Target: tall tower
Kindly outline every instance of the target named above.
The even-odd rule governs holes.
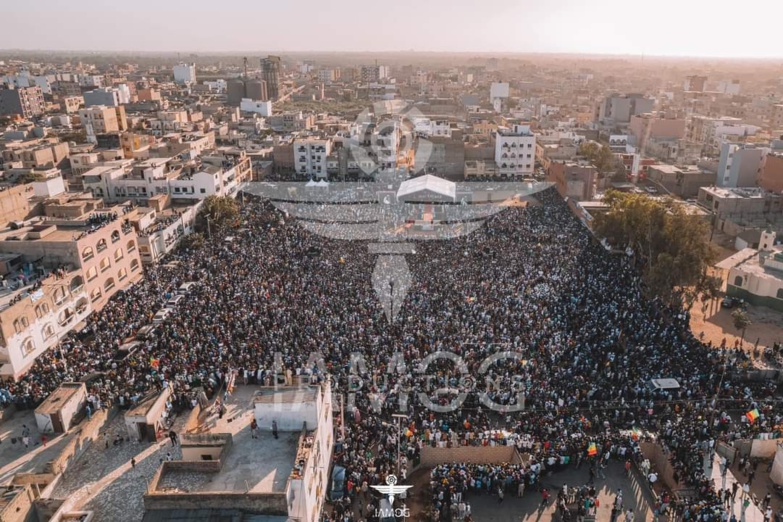
[[[261,60],[261,69],[262,79],[266,82],[267,94],[270,100],[276,100],[279,96],[279,80],[281,65],[281,60],[279,56],[269,56]]]

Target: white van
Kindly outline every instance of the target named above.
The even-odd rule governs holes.
[[[181,295],[185,295],[189,293],[197,284],[197,282],[187,282],[185,283],[184,283],[178,288],[177,293]]]
[[[171,313],[171,309],[163,308],[154,315],[153,320],[153,324],[160,324],[164,322],[168,317]]]
[[[176,306],[185,296],[182,294],[176,294],[167,301],[164,308],[173,310]]]

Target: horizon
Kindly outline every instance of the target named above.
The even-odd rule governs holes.
[[[759,0],[752,10],[732,11],[730,21],[721,6],[730,7],[725,1],[684,3],[664,0],[653,6],[631,6],[620,0],[601,0],[600,6],[584,5],[575,0],[552,0],[544,5],[528,0],[497,0],[482,5],[470,0],[416,2],[412,0],[399,0],[393,8],[350,0],[335,8],[312,0],[298,0],[282,3],[229,0],[217,8],[204,0],[171,0],[162,6],[151,0],[138,0],[131,9],[103,4],[100,0],[76,0],[64,6],[53,0],[41,0],[33,5],[17,2],[4,8],[5,27],[0,39],[1,52],[24,52],[173,53],[222,54],[257,52],[265,48],[288,54],[333,52],[388,53],[523,54],[609,56],[702,59],[782,59],[783,52],[776,43],[776,21],[783,17],[783,4],[765,0]],[[731,22],[730,37],[715,31]],[[34,29],[34,38],[29,38],[31,25]],[[304,18],[301,13],[316,13]],[[760,8],[765,16],[757,17]]]

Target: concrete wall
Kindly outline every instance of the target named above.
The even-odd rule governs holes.
[[[254,411],[255,417],[260,429],[265,430],[270,430],[274,419],[277,423],[279,431],[301,431],[303,422],[306,422],[308,429],[314,429],[318,424],[318,415],[316,401],[312,402],[298,403],[276,403],[272,402],[264,403],[255,403]]]
[[[750,455],[751,457],[766,458],[771,458],[775,457],[777,448],[779,444],[783,439],[755,439],[751,441]]]
[[[102,409],[92,415],[91,419],[84,422],[72,436],[57,458],[48,463],[45,471],[57,474],[61,473],[82,454],[89,444],[91,444],[99,435],[99,430],[107,420],[109,411],[106,409]]]
[[[0,521],[5,522],[25,522],[31,513],[34,501],[34,494],[31,488],[27,485],[23,490],[18,492],[12,500],[4,507],[0,513]]]
[[[783,485],[783,446],[778,445],[776,449],[775,456],[772,469],[770,475],[770,480],[775,484],[779,485]]]
[[[166,493],[149,493],[144,496],[144,506],[146,510],[179,509],[192,509],[195,505],[200,508],[223,509],[237,509],[255,512],[259,514],[278,515],[288,515],[285,493],[252,494],[229,492],[211,493],[190,493],[186,494]]]
[[[522,457],[516,450],[514,446],[479,447],[471,446],[461,446],[450,448],[442,448],[422,447],[420,467],[433,467],[442,464],[446,464],[455,462],[476,463],[522,463]]]

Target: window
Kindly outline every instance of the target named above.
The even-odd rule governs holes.
[[[115,287],[115,282],[113,278],[109,278],[105,283],[104,286],[104,290],[108,292],[109,291],[113,288]]]
[[[205,188],[201,188],[200,191],[200,193],[204,194],[206,193],[206,189]]]
[[[50,324],[47,324],[42,331],[43,337],[46,341],[55,335],[54,327]]]
[[[79,292],[82,288],[84,284],[84,279],[80,276],[75,276],[71,281],[69,287],[70,285],[70,291],[73,292]]]
[[[132,240],[128,242],[126,248],[128,252],[132,252],[135,251],[136,247],[135,242]]]
[[[58,323],[62,326],[66,325],[70,321],[73,316],[73,312],[71,309],[67,308],[66,309],[62,311],[59,315],[58,319]]]
[[[22,316],[20,319],[21,324],[23,328],[28,328],[29,326],[29,321],[26,316]]]
[[[122,268],[119,272],[118,274],[118,278],[121,282],[122,281],[127,278],[128,274],[128,273],[126,268]]]
[[[94,302],[101,298],[102,294],[100,288],[95,288],[91,293],[91,300]]]
[[[96,248],[98,252],[101,252],[107,248],[107,243],[105,239],[102,239],[97,243]]]
[[[123,252],[121,248],[119,248],[115,251],[114,256],[115,261],[118,261],[124,258]]]
[[[101,272],[103,272],[109,269],[111,265],[110,260],[107,258],[103,258],[100,262],[100,268]]]
[[[119,241],[120,239],[120,235],[119,231],[115,230],[111,235],[111,239],[113,243]]]
[[[35,347],[33,339],[29,337],[23,342],[22,346],[22,350],[23,356],[27,356],[31,354],[31,353],[35,351]]]
[[[736,286],[741,287],[743,283],[743,280],[742,276],[736,276],[734,282],[734,286]]]
[[[139,262],[137,259],[133,259],[130,265],[131,271],[135,271],[139,269]]]
[[[776,298],[777,297],[779,299],[783,299],[783,288],[781,288],[777,290]]]
[[[64,288],[63,287],[59,287],[55,289],[54,294],[54,301],[56,305],[58,305],[62,303],[66,298],[66,292]],[[48,313],[48,307],[45,303],[44,306],[46,306]]]
[[[49,313],[49,307],[47,303],[43,303],[35,307],[35,313],[37,318],[41,318],[45,315]]]
[[[93,267],[92,267],[88,270],[86,274],[88,282],[89,281],[91,281],[96,278],[98,274],[97,269],[94,265]]]
[[[94,256],[94,252],[92,248],[93,247],[86,247],[83,251],[82,256],[84,261],[91,260]]]
[[[17,320],[14,320],[13,325],[15,332],[16,333],[20,333],[22,332],[24,328],[23,328],[20,320],[19,319],[15,319]]]

